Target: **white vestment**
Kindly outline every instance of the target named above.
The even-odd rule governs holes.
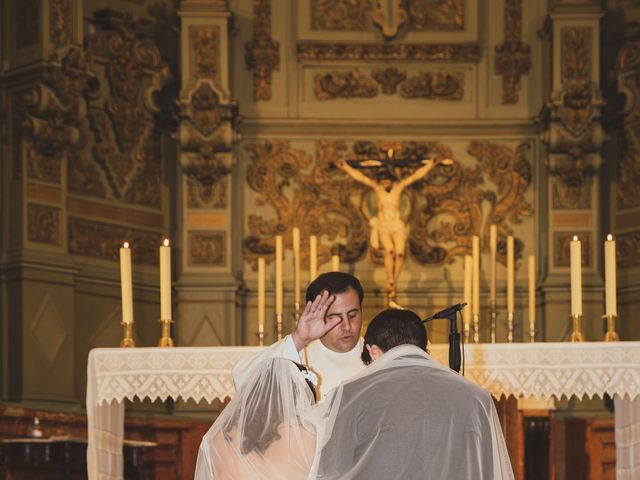
[[[325,400],[313,413],[318,434],[316,455],[310,478],[327,479],[386,479],[510,480],[514,478],[502,432],[492,398],[489,393],[439,363],[419,348],[411,345],[401,345],[388,351],[357,376],[343,383],[329,394]]]
[[[236,391],[240,388],[245,381],[251,369],[265,359],[276,357],[283,357],[304,364],[318,376],[319,384],[316,390],[318,399],[322,400],[327,393],[342,382],[362,371],[365,367],[361,359],[361,355],[363,347],[363,339],[360,338],[353,349],[344,353],[334,352],[323,345],[320,340],[313,341],[301,352],[297,352],[290,334],[283,339],[277,342],[255,356],[243,359],[234,367],[233,374]]]

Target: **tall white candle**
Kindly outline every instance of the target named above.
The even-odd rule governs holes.
[[[474,315],[480,312],[480,267],[480,247],[479,236],[472,236],[472,257],[473,261],[472,294],[472,312]]]
[[[275,268],[276,310],[276,314],[282,315],[283,311],[283,241],[282,236],[277,235],[275,239]]]
[[[508,236],[507,241],[507,312],[512,314],[515,310],[515,255],[514,236]]]
[[[577,236],[574,236],[570,244],[570,264],[571,286],[571,313],[574,315],[582,315],[582,290],[581,261],[581,243]]]
[[[120,250],[120,263],[121,285],[122,318],[122,322],[129,324],[133,322],[132,280],[131,251],[128,242],[124,242],[123,246]]]
[[[160,316],[162,320],[172,320],[171,290],[171,258],[169,240],[165,239],[162,246],[160,246]]]
[[[301,272],[300,269],[300,231],[298,227],[294,227],[292,231],[293,243],[294,269],[294,303],[295,307],[299,307],[300,305]]]
[[[494,223],[490,227],[490,302],[494,304],[496,300],[496,271],[497,249],[497,227]]]
[[[315,235],[311,235],[309,243],[310,247],[309,253],[310,271],[310,283],[317,277],[317,238]]]
[[[471,255],[464,255],[464,301],[470,308],[472,301],[472,264],[473,264]],[[470,315],[463,315],[464,321],[465,332],[469,331]],[[469,307],[467,311],[471,310]]]
[[[332,255],[331,259],[332,271],[338,272],[339,270],[340,272],[340,259],[339,255]]]
[[[264,257],[259,257],[258,260],[258,333],[264,333],[265,318],[266,302],[266,274],[265,261]]]
[[[613,315],[617,316],[617,310],[616,287],[617,283],[616,274],[616,245],[612,235],[608,234],[604,247],[605,267],[605,311],[606,315]]]
[[[536,302],[536,270],[535,255],[529,255],[528,260],[528,300],[529,322],[529,326],[531,331],[535,330]]]

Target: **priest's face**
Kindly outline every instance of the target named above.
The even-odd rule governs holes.
[[[360,301],[357,293],[354,289],[350,288],[344,292],[335,294],[335,300],[329,308],[326,314],[326,320],[341,319],[340,323],[321,338],[321,342],[328,348],[336,352],[347,352],[353,349],[358,341],[362,322],[362,315]]]

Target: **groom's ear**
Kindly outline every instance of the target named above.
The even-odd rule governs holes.
[[[376,345],[371,345],[367,344],[366,347],[372,360],[373,361],[377,360],[384,352]]]

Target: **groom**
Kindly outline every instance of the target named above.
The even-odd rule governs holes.
[[[307,304],[300,317],[294,332],[253,357],[244,358],[234,367],[233,374],[236,391],[243,384],[250,369],[262,360],[272,357],[285,357],[297,362],[305,363],[319,378],[319,384],[316,388],[319,400],[338,384],[365,369],[360,357],[363,346],[360,330],[362,323],[362,302],[364,295],[361,283],[355,276],[342,272],[329,272],[319,275],[308,287],[306,293]]]
[[[313,477],[325,479],[409,479],[428,478],[454,480],[513,480],[513,475],[502,432],[491,396],[479,387],[432,359],[426,351],[427,337],[425,328],[419,317],[411,311],[390,309],[382,312],[373,319],[364,337],[363,361],[370,365],[356,377],[343,383],[328,395],[326,401],[318,407],[325,422],[324,437],[318,439],[318,445],[323,445]]]

